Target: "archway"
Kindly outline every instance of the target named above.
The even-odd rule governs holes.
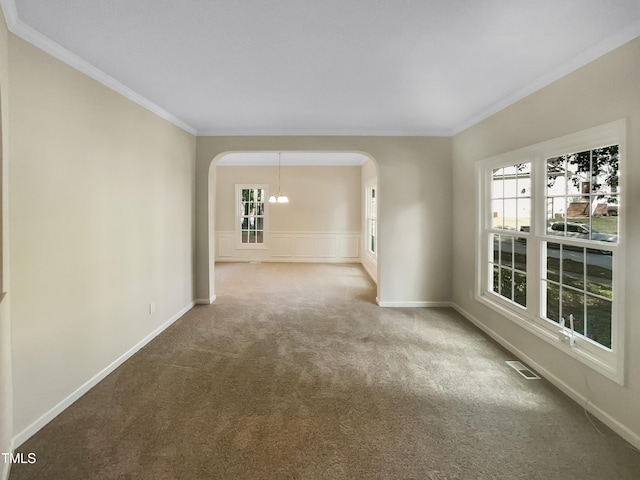
[[[368,154],[355,151],[269,150],[244,151],[236,150],[220,152],[209,163],[207,190],[207,270],[209,298],[197,299],[197,303],[212,303],[215,299],[215,261],[270,261],[331,263],[338,262],[363,264],[376,283],[379,278],[378,263],[369,261],[367,265],[362,260],[366,243],[366,210],[365,185],[377,184],[378,168],[376,161]],[[280,173],[282,189],[290,195],[292,203],[283,207],[270,205],[270,218],[265,219],[265,245],[242,244],[240,222],[236,217],[239,189],[243,186],[264,188],[263,199],[268,197],[268,192],[277,188],[277,174]],[[277,172],[278,152],[281,160],[281,172]],[[354,182],[354,169],[357,169],[357,186]]]

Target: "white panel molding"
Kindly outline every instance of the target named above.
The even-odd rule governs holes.
[[[284,235],[272,234],[270,237],[270,243],[272,252],[271,257],[287,258],[291,258],[293,250],[293,238],[289,236]]]
[[[361,232],[327,232],[271,231],[268,237],[269,241],[266,249],[238,249],[231,242],[231,252],[226,252],[219,248],[216,258],[217,262],[257,261],[266,262],[300,262],[323,263],[360,263],[360,250]],[[233,237],[233,232],[225,231],[220,231],[215,234],[218,245]]]
[[[197,130],[185,122],[161,107],[152,102],[85,60],[71,52],[49,38],[26,24],[20,20],[14,0],[0,0],[0,4],[7,20],[7,26],[12,33],[44,51],[61,61],[144,108],[193,135],[197,135]]]
[[[187,312],[194,307],[194,302],[191,302],[172,317],[154,330],[132,347],[104,368],[69,395],[18,434],[13,437],[13,448],[19,447],[26,441],[82,396],[106,377],[117,368],[166,329]]]
[[[604,410],[591,402],[591,400],[579,393],[558,377],[548,370],[543,367],[536,361],[524,353],[492,329],[488,327],[482,322],[454,302],[450,306],[494,340],[527,364],[538,374],[546,379],[579,405],[584,408],[636,448],[640,450],[640,434],[631,430]]]
[[[217,236],[218,256],[221,257],[233,257],[233,232],[228,234],[221,234]]]
[[[359,244],[360,238],[350,237],[339,237],[339,256],[342,258],[359,258]]]
[[[307,236],[295,236],[295,247],[294,256],[297,258],[311,258],[315,257],[315,238]]]
[[[316,253],[318,257],[328,258],[332,258],[337,256],[337,239],[334,237],[330,238],[318,238],[316,241]]]

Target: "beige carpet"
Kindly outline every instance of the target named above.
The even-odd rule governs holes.
[[[451,309],[382,309],[374,304],[375,288],[359,265],[264,264],[220,264],[216,267],[218,299],[214,305],[196,307],[28,441],[18,451],[37,453],[37,464],[13,466],[12,480],[161,479],[550,479],[640,479],[640,453],[596,420],[589,421],[583,409],[544,381],[527,381],[504,363],[513,358]]]

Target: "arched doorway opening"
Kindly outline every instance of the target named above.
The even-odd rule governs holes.
[[[375,282],[379,279],[377,256],[379,248],[376,240],[378,193],[378,167],[372,156],[359,152],[296,151],[288,150],[264,150],[260,151],[228,151],[218,154],[210,163],[208,184],[208,234],[210,301],[215,300],[215,262],[293,262],[316,263],[361,263]],[[280,188],[287,193],[292,202],[285,205],[268,203],[269,196]]]

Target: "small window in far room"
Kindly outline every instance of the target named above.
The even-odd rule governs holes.
[[[266,188],[262,185],[236,185],[236,210],[237,214],[236,229],[236,236],[239,245],[243,248],[248,248],[255,247],[264,248],[265,243],[266,223]]]
[[[377,217],[377,211],[376,186],[370,186],[367,190],[367,248],[369,253],[376,255],[377,249],[376,239],[377,233],[377,225],[376,221]]]

